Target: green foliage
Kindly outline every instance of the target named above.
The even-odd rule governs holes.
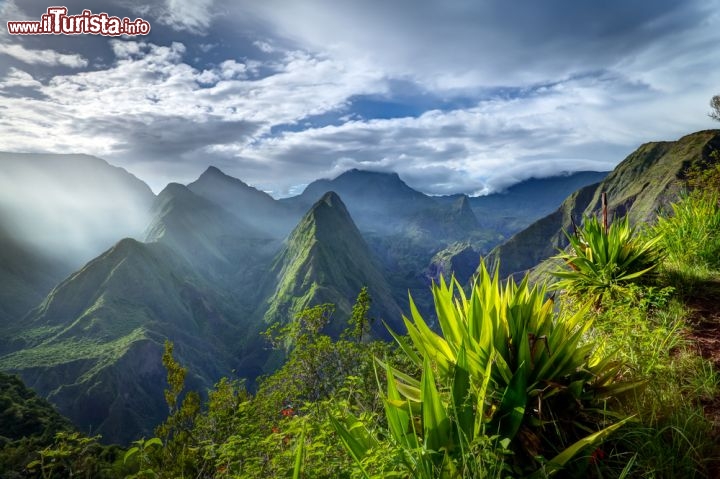
[[[2,427],[0,435],[4,441],[13,441],[29,436],[35,436],[47,440],[51,440],[57,432],[70,430],[70,423],[54,410],[50,404],[24,385],[17,376],[11,376],[0,372],[0,423]]]
[[[99,444],[99,436],[88,437],[76,432],[58,432],[53,443],[39,452],[39,458],[27,465],[27,470],[37,477],[44,479],[72,477],[87,478],[113,478],[123,473],[115,469],[112,464],[115,459],[113,449],[105,447]]]
[[[127,477],[127,479],[154,478],[157,477],[157,473],[152,469],[153,462],[153,458],[152,454],[156,448],[162,448],[163,444],[159,438],[155,437],[146,441],[144,438],[134,441],[132,446],[126,452],[123,458],[124,465],[129,461],[137,463],[138,472]]]
[[[632,385],[614,382],[619,367],[610,356],[597,351],[592,344],[584,344],[583,337],[591,325],[582,312],[559,319],[553,311],[553,300],[545,300],[545,289],[528,285],[526,277],[519,286],[511,279],[504,285],[482,265],[469,299],[455,280],[446,285],[443,279],[433,290],[438,321],[442,334],[434,333],[411,302],[411,319],[404,318],[411,344],[396,334],[397,341],[409,360],[423,371],[419,380],[382,362],[388,378],[388,387],[384,402],[389,429],[394,440],[405,452],[407,472],[416,477],[483,477],[490,469],[499,473],[507,459],[516,473],[542,469],[547,475],[561,467],[577,452],[593,445],[605,437],[614,427],[588,435],[607,420],[595,407]],[[363,439],[369,435],[361,428],[336,424],[347,447],[359,462],[373,443]],[[480,444],[486,444],[492,442],[490,464],[479,464],[471,452]],[[513,452],[513,461],[503,457],[505,448]]]
[[[720,269],[720,193],[716,190],[698,190],[686,196],[676,203],[672,204],[672,214],[667,216],[660,216],[651,233],[661,239],[660,243],[667,253],[667,265],[673,269],[698,268],[705,271]]]
[[[25,386],[19,377],[0,373],[0,478],[5,478],[4,471],[9,478],[11,472],[25,471],[28,464],[38,459],[40,451],[54,443],[56,434],[61,432],[68,433],[72,431],[71,424],[54,409],[50,403]]]
[[[692,164],[685,172],[687,186],[692,190],[699,190],[707,192],[711,192],[720,190],[720,150],[714,150],[709,153],[705,161]]]
[[[116,361],[125,354],[133,343],[146,338],[146,331],[142,328],[137,328],[128,334],[113,341],[105,342],[90,338],[75,338],[52,342],[44,342],[36,346],[12,353],[0,358],[0,368],[20,370],[31,367],[50,367],[69,363],[73,361],[95,360],[99,363],[110,363]]]
[[[192,470],[194,466],[194,459],[187,447],[193,442],[193,429],[201,407],[201,400],[199,394],[194,391],[187,392],[180,403],[180,398],[184,389],[187,370],[178,363],[173,356],[173,344],[166,340],[162,361],[167,371],[167,380],[169,388],[164,391],[169,413],[167,419],[157,427],[155,432],[164,445],[162,457],[162,466],[166,468],[177,467],[183,475],[187,469]]]
[[[325,303],[312,307],[306,308],[299,312],[292,321],[283,324],[279,322],[274,323],[265,331],[261,333],[272,345],[275,349],[284,349],[286,353],[295,348],[306,345],[314,340],[320,332],[330,321],[335,310],[335,306],[329,303]]]
[[[689,308],[678,299],[674,288],[661,283],[658,288],[633,284],[626,288],[627,295],[603,302],[603,308],[593,311],[594,325],[587,338],[604,350],[615,351],[625,365],[620,374],[629,381],[638,381],[642,384],[622,397],[617,407],[627,414],[634,414],[636,419],[612,437],[592,459],[592,466],[598,477],[616,477],[623,471],[631,477],[711,477],[711,463],[718,460],[719,451],[714,439],[713,426],[703,412],[703,405],[712,402],[718,392],[718,377],[712,365],[697,354],[694,345],[687,340],[690,329],[686,321]],[[563,310],[571,312],[581,307],[582,299],[563,297]]]
[[[570,270],[552,272],[560,279],[553,287],[559,290],[564,290],[573,295],[586,298],[597,307],[604,298],[610,298],[626,294],[628,284],[650,281],[661,258],[661,251],[658,244],[662,238],[657,237],[646,239],[640,237],[630,225],[628,216],[613,223],[606,230],[597,217],[586,217],[582,226],[572,235],[565,233],[570,243],[569,250],[562,252],[555,257],[566,262]]]
[[[348,331],[348,336],[355,339],[357,342],[361,342],[363,339],[369,332],[371,324],[374,322],[374,318],[368,316],[372,301],[368,291],[368,287],[364,286],[359,293],[353,306],[351,316],[348,322],[349,323],[350,331]]]
[[[352,463],[330,423],[331,417],[342,416],[351,411],[368,420],[369,424],[377,424],[377,411],[381,407],[372,360],[374,355],[393,356],[387,344],[375,342],[335,341],[320,332],[334,312],[333,305],[326,304],[304,310],[292,321],[282,326],[278,324],[269,329],[267,336],[271,343],[288,354],[285,364],[272,375],[261,380],[257,393],[254,397],[247,393],[240,382],[221,380],[208,395],[207,409],[195,417],[190,433],[186,437],[184,470],[178,467],[181,456],[173,457],[159,469],[161,478],[173,470],[176,476],[182,472],[200,477],[272,477],[298,475],[302,477],[349,477]]]

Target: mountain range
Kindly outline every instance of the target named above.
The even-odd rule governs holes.
[[[0,370],[18,373],[29,387],[58,407],[80,430],[102,434],[106,442],[122,442],[150,433],[167,412],[163,397],[164,373],[160,359],[164,340],[174,341],[176,358],[188,368],[188,386],[203,392],[222,376],[255,378],[277,367],[278,357],[258,335],[273,323],[291,321],[301,309],[328,301],[337,306],[326,332],[337,336],[346,326],[355,296],[366,285],[372,297],[371,317],[382,318],[396,330],[401,331],[401,313],[407,310],[409,290],[422,311],[429,314],[432,303],[427,286],[441,275],[455,273],[466,282],[481,258],[526,223],[539,218],[579,186],[603,177],[604,173],[583,172],[551,179],[529,180],[497,195],[432,197],[412,189],[397,174],[350,170],[331,180],[313,181],[300,196],[278,200],[211,166],[189,185],[172,183],[155,196],[140,179],[99,159],[80,155],[4,155],[17,182],[12,199],[0,195],[0,283],[3,287],[0,296]],[[52,208],[64,221],[43,217],[54,194],[66,199]],[[32,236],[33,228],[41,235],[68,242],[67,250]],[[388,336],[380,321],[373,323],[375,337]],[[54,181],[49,171],[64,170]],[[33,187],[35,171],[42,180]],[[47,189],[48,199],[36,193]],[[81,212],[80,204],[94,205]]]

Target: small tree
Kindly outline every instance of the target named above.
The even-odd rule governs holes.
[[[187,392],[180,403],[180,398],[184,389],[187,370],[176,361],[173,355],[174,349],[173,344],[166,339],[162,361],[167,371],[167,380],[169,388],[164,391],[165,397],[169,410],[169,415],[165,422],[156,428],[155,432],[166,447],[176,443],[178,450],[188,440],[196,417],[200,411],[201,400],[199,394],[194,391]]]
[[[369,332],[370,326],[374,319],[368,316],[372,301],[367,287],[365,285],[361,290],[352,309],[352,313],[348,322],[351,330],[351,337],[355,339],[358,343],[362,341],[364,336]]]
[[[720,95],[716,95],[714,96],[713,96],[710,102],[710,107],[711,105],[712,110],[708,115],[713,119],[717,121],[720,121]]]

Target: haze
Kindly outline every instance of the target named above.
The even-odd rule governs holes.
[[[0,217],[8,235],[43,254],[61,260],[71,267],[78,267],[111,246],[124,236],[140,239],[149,221],[149,207],[154,195],[145,184],[127,173],[118,175],[115,168],[100,159],[79,155],[56,156],[48,155],[25,155],[0,153],[0,163],[2,170],[0,177]]]

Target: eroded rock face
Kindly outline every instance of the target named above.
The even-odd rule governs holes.
[[[478,267],[480,260],[480,254],[470,245],[461,243],[452,245],[448,248],[436,254],[433,259],[426,272],[426,276],[431,280],[437,282],[442,275],[447,279],[454,275],[457,280],[462,284],[467,284]]]

